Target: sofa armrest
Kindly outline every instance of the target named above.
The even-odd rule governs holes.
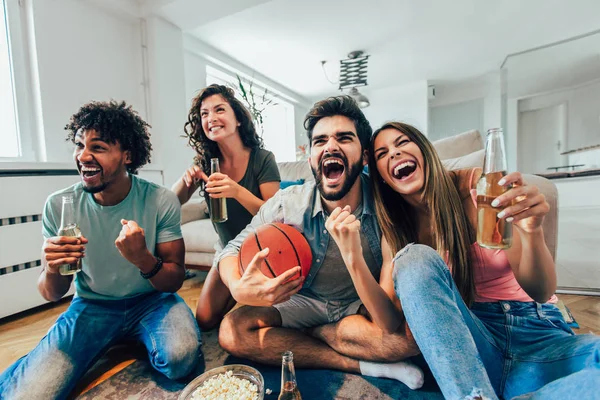
[[[209,218],[207,205],[204,199],[200,198],[193,198],[181,206],[181,225],[185,224],[189,222]]]
[[[554,260],[556,260],[556,255],[558,232],[558,192],[556,186],[549,180],[540,176],[528,174],[522,174],[527,184],[537,186],[539,190],[545,197],[551,209],[545,217],[542,226],[544,233],[544,238],[547,246]]]

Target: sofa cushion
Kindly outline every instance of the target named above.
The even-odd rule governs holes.
[[[435,141],[432,143],[439,156],[442,160],[455,158],[469,154],[484,148],[483,141],[479,131],[475,130],[471,130],[466,132],[462,133],[446,138]]]
[[[192,221],[185,224],[181,227],[186,250],[186,252],[213,252],[215,251],[214,247],[218,240],[218,236],[214,229],[214,228],[210,219],[199,219],[201,220]]]
[[[197,266],[212,267],[213,263],[215,252],[204,252],[186,251],[185,256],[185,265],[190,266]]]
[[[207,218],[208,212],[207,205],[203,198],[197,197],[192,197],[189,201],[182,205],[181,210],[181,223],[182,225],[194,220]]]
[[[314,179],[311,169],[307,161],[302,161],[298,162],[279,162],[278,166],[282,182],[283,181],[288,181],[302,179],[306,181],[313,181]]]

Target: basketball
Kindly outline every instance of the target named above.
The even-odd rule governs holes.
[[[295,279],[301,276],[307,276],[312,263],[312,254],[310,246],[304,236],[296,229],[289,225],[278,223],[270,223],[261,226],[248,236],[242,244],[239,254],[239,260],[241,272],[243,273],[256,254],[258,252],[268,247],[270,252],[261,266],[262,273],[269,278],[273,278],[280,275],[286,271],[297,266],[301,267],[300,274],[296,274],[290,279]]]

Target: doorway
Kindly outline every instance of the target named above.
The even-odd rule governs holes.
[[[518,170],[523,173],[546,173],[554,171],[547,168],[564,166],[568,165],[568,157],[560,154],[566,146],[567,130],[567,103],[520,112],[519,117],[518,142],[518,155],[517,162]]]

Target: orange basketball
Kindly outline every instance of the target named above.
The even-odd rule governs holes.
[[[256,253],[268,247],[270,252],[261,266],[261,270],[265,276],[272,278],[276,277],[288,270],[297,266],[301,267],[300,274],[295,275],[290,279],[295,279],[301,276],[307,276],[312,263],[312,254],[310,246],[304,236],[296,229],[289,225],[278,223],[270,223],[261,226],[247,237],[242,244],[239,254],[239,258],[240,268],[242,272],[246,269]]]

